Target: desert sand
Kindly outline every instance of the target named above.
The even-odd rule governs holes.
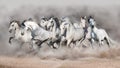
[[[19,57],[21,58],[15,57],[2,57],[4,56],[0,57],[0,68],[120,68],[120,59],[94,59],[96,58],[92,59],[87,59],[89,58],[85,59],[71,60],[65,60],[51,59],[53,60],[49,59],[41,59],[37,57]]]

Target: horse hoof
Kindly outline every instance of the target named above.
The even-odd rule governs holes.
[[[53,46],[53,49],[57,49],[58,48]]]

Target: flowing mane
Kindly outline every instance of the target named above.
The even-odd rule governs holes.
[[[54,19],[56,23],[56,27],[60,27],[59,19],[56,17],[52,18]]]
[[[19,27],[21,27],[20,21],[14,20],[12,20],[9,24],[9,26],[14,22],[18,24]]]

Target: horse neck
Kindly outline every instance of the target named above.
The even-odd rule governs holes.
[[[70,24],[69,28],[68,26],[67,28],[67,32],[71,32],[75,30],[72,29],[75,29],[71,23]]]
[[[54,24],[53,29],[54,31],[57,27],[57,26],[56,22],[52,23]]]
[[[39,26],[36,22],[33,28],[34,30],[39,28]]]
[[[17,26],[15,32],[14,31],[15,35],[17,32],[18,34],[21,29],[20,26]]]
[[[94,26],[93,31],[96,33],[98,29],[98,28]]]
[[[93,19],[91,19],[90,25],[94,25],[95,27],[96,23],[95,25],[95,20]]]
[[[20,29],[21,26],[20,25],[16,25],[15,27],[16,29]]]
[[[85,23],[86,21],[85,20],[81,20],[81,23]]]
[[[91,33],[92,28],[90,26],[87,28],[88,32],[90,31]]]
[[[80,25],[83,29],[85,26],[86,21],[85,20],[81,20],[81,21]]]
[[[39,28],[39,25],[38,24],[34,22],[30,22],[29,26],[32,27],[33,30],[35,30]]]
[[[66,38],[67,29],[63,30],[62,36],[65,36]]]

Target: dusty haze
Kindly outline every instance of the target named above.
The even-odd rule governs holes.
[[[111,49],[107,47],[107,45],[102,46],[104,47],[99,48],[98,45],[94,45],[95,47],[95,49],[91,49],[91,47],[85,48],[80,48],[76,47],[72,49],[71,49],[64,47],[56,50],[50,48],[44,44],[43,47],[44,48],[41,48],[39,52],[35,53],[31,52],[30,51],[27,47],[27,45],[24,45],[21,50],[19,47],[20,46],[18,42],[14,41],[14,44],[12,45],[8,44],[8,40],[11,35],[8,32],[8,26],[10,21],[15,19],[16,20],[22,21],[31,17],[32,18],[39,23],[40,22],[40,18],[43,16],[49,17],[49,16],[53,15],[60,18],[61,17],[66,16],[70,17],[73,22],[79,21],[81,15],[82,16],[86,16],[93,15],[95,18],[97,25],[97,27],[105,29],[110,37],[116,41],[120,41],[120,19],[120,4],[119,0],[92,0],[89,2],[86,1],[88,0],[81,1],[83,0],[70,0],[68,3],[67,0],[61,0],[57,2],[55,1],[57,0],[48,0],[50,1],[42,0],[33,0],[35,1],[29,0],[29,3],[28,0],[23,0],[15,1],[17,0],[12,0],[9,2],[6,0],[1,0],[0,9],[0,55],[11,56],[37,56],[43,59],[55,58],[60,59],[76,59],[88,57],[103,58],[114,58],[119,57],[120,53],[119,54],[120,48],[119,50],[119,45],[112,45]],[[72,4],[75,3],[74,5]],[[87,41],[86,44],[88,43]]]

